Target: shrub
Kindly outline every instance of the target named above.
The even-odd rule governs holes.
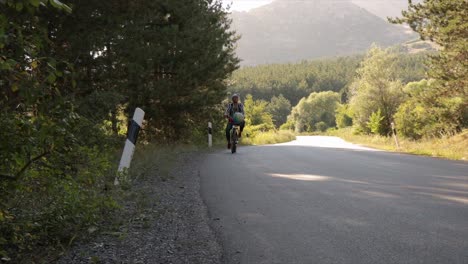
[[[290,119],[288,119],[288,121],[284,124],[280,126],[280,130],[289,130],[293,131],[295,127],[294,121]]]
[[[434,80],[421,80],[423,81],[410,83],[405,88],[405,92],[409,94],[409,99],[399,107],[397,112],[394,117],[398,131],[404,136],[413,139],[419,139],[425,137],[440,137],[448,135],[453,135],[460,131],[465,126],[463,123],[464,118],[463,115],[466,115],[466,100],[458,96],[437,98],[429,101],[426,97],[434,87]]]
[[[246,144],[262,145],[265,144],[273,144],[291,141],[295,139],[295,135],[292,131],[288,131],[282,130],[284,131],[270,131],[262,133],[260,133],[255,136],[245,140],[243,138],[243,143]]]
[[[337,108],[336,113],[336,123],[338,128],[343,128],[348,127],[353,125],[352,114],[348,106],[349,105],[341,105]]]
[[[373,134],[384,135],[386,130],[384,128],[383,122],[385,118],[383,117],[380,109],[376,112],[372,113],[370,117],[369,116],[369,121],[367,122],[367,126]]]
[[[328,126],[325,122],[321,121],[322,122],[319,122],[315,124],[315,128],[317,131],[324,132],[327,130]]]

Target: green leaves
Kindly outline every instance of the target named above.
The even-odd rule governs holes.
[[[281,93],[279,96],[273,96],[269,105],[268,110],[271,114],[274,121],[276,127],[278,128],[287,121],[287,117],[289,114],[291,110],[291,104],[289,100],[285,98]]]
[[[340,102],[340,98],[339,94],[331,91],[326,91],[328,92],[312,93],[307,97],[302,99],[293,109],[290,116],[288,118],[288,123],[290,122],[294,123],[295,131],[299,133],[304,132],[311,132],[317,130],[321,131],[331,127],[335,127],[335,113]]]
[[[385,128],[385,124],[383,122],[385,118],[382,114],[381,109],[377,109],[379,110],[375,112],[370,115],[369,120],[367,123],[367,127],[370,129],[371,133],[379,135],[384,135],[385,131],[384,126]]]
[[[63,3],[58,0],[49,0],[49,3],[54,7],[58,9],[60,9],[66,11],[67,13],[71,13],[72,11],[72,9],[67,5]],[[35,0],[31,0],[33,1]]]
[[[19,2],[15,4],[16,11],[20,12],[21,11],[22,11],[24,6],[22,2]]]
[[[41,256],[30,254],[31,248],[40,253],[40,247],[55,247],[62,241],[69,241],[74,234],[96,223],[114,203],[108,197],[108,180],[112,178],[115,171],[112,155],[116,142],[121,143],[120,130],[125,133],[128,112],[132,112],[136,106],[144,108],[147,114],[145,131],[150,135],[163,134],[165,138],[189,135],[210,116],[225,94],[225,79],[237,67],[238,61],[234,54],[234,33],[230,32],[228,19],[220,6],[208,6],[203,0],[187,1],[146,0],[124,1],[117,5],[115,1],[13,0],[2,0],[0,18],[0,128],[0,156],[0,237],[0,257],[10,258],[12,262],[32,262],[21,257],[34,255],[40,263]],[[11,208],[13,220],[7,217],[4,208]],[[76,3],[71,10],[69,2]]]
[[[380,110],[381,114],[384,118],[379,129],[379,134],[384,135],[390,132],[392,119],[398,107],[404,101],[404,94],[402,91],[402,84],[397,73],[396,54],[392,53],[390,49],[384,49],[374,46],[368,53],[365,60],[361,63],[361,67],[357,71],[357,76],[354,82],[350,85],[351,93],[350,106],[354,114],[354,124],[358,126],[362,131],[373,133],[368,125],[371,116]]]
[[[416,4],[411,4],[408,11],[404,12],[402,18],[390,19],[392,23],[408,24],[424,39],[428,39],[438,44],[441,48],[438,54],[430,57],[428,77],[435,80],[434,85],[425,91],[425,98],[421,101],[425,108],[434,113],[437,124],[432,127],[440,129],[439,134],[454,133],[459,130],[468,126],[468,118],[464,109],[468,109],[468,66],[466,63],[468,56],[468,46],[467,42],[468,34],[468,12],[466,0],[425,0],[424,2]],[[450,105],[443,103],[453,97],[459,97],[463,99],[462,107],[454,112]]]
[[[269,111],[269,105],[267,101],[261,100],[255,100],[251,95],[247,95],[244,103],[245,111],[245,119],[248,133],[254,135],[259,132],[265,132],[274,129],[273,118]]]
[[[48,80],[46,81],[50,84],[54,84],[57,78],[58,77],[54,74],[56,73],[50,73],[46,80]]]
[[[29,0],[29,3],[33,6],[37,8],[41,4],[41,0]]]

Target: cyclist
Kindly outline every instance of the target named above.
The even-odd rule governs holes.
[[[243,104],[239,102],[239,95],[237,94],[233,94],[232,97],[232,101],[228,106],[226,110],[224,115],[229,121],[226,127],[226,137],[228,144],[228,149],[232,148],[231,147],[230,136],[230,130],[232,129],[234,122],[233,117],[236,112],[243,113],[241,114],[245,116],[244,108]],[[241,126],[240,127],[240,129],[239,138],[240,138],[245,125],[245,121],[243,121],[237,125]]]

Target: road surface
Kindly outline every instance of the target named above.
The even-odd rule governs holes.
[[[268,146],[240,147],[237,154],[233,155],[226,151],[211,153],[201,167],[202,195],[208,207],[213,226],[224,248],[224,263],[266,263],[270,264],[317,263],[425,263],[468,263],[468,163],[378,151],[353,145],[333,137],[299,137],[295,142]]]

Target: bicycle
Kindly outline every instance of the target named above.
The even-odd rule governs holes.
[[[237,147],[237,145],[239,141],[238,138],[239,140],[240,125],[234,124],[230,132],[231,149],[231,153],[233,154],[236,153]]]

